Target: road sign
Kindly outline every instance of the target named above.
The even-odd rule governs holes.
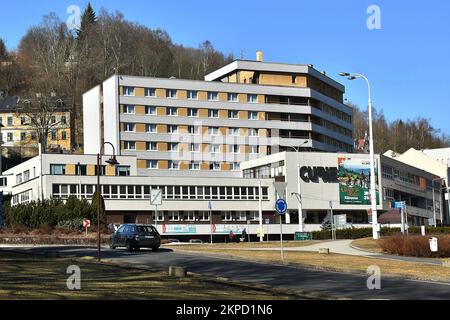
[[[160,189],[153,189],[151,190],[150,203],[152,205],[162,205],[162,190]]]
[[[285,214],[287,210],[287,204],[285,200],[283,199],[278,199],[275,204],[275,208],[277,212],[281,215]]]
[[[265,219],[265,224],[270,224],[270,219]]]
[[[406,203],[405,201],[402,201],[398,202],[393,202],[392,205],[393,208],[403,209],[406,208]]]
[[[83,228],[87,228],[86,229],[90,227],[90,220],[88,219],[84,219],[83,222]]]
[[[295,240],[297,241],[301,241],[312,240],[312,234],[309,232],[295,232]]]

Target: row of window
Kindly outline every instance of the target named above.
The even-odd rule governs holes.
[[[220,144],[203,144],[207,146],[201,151],[201,145],[197,143],[191,143],[188,150],[183,150],[186,152],[199,152],[220,153]],[[246,147],[243,145],[234,144],[229,146],[229,153],[239,154],[242,153],[247,153],[241,150],[241,146]],[[164,150],[164,152],[177,152],[181,151],[179,147],[179,143],[168,143],[167,147],[167,151]],[[124,150],[136,151],[136,141],[124,141]],[[260,154],[260,145],[248,145],[248,154]],[[157,142],[146,142],[146,151],[158,151]]]
[[[31,179],[36,177],[36,169],[37,168],[33,167],[32,171],[28,170],[25,171],[16,175],[16,185],[27,182],[28,181]]]
[[[206,127],[194,126],[188,126],[188,130],[187,130],[190,135],[201,135],[201,129]],[[166,132],[170,134],[179,134],[179,125],[161,125],[166,127]],[[124,132],[136,132],[136,123],[123,123],[123,128]],[[234,127],[230,127],[228,128],[224,128],[228,130],[227,136],[240,136],[240,128]],[[157,128],[157,124],[145,124],[145,133],[158,133]],[[210,126],[208,129],[208,135],[219,135],[219,127],[214,127]],[[255,128],[247,128],[248,132],[248,136],[259,136],[259,129]]]
[[[6,135],[6,142],[10,142],[14,141],[14,136],[12,132],[7,132]],[[51,131],[50,134],[50,139],[54,141],[58,140],[57,133],[56,131]],[[20,141],[24,141],[27,140],[27,132],[21,132],[19,137]],[[37,134],[34,132],[30,132],[32,133],[29,133],[30,140],[35,141],[37,140]],[[61,135],[59,140],[67,140],[67,132],[65,131],[61,131]]]
[[[20,125],[29,125],[31,124],[31,120],[28,118],[30,117],[22,116],[20,118]],[[7,119],[6,124],[6,126],[12,126],[14,125],[13,116],[9,116],[5,119]],[[67,124],[67,119],[64,115],[60,117],[59,120],[58,124],[64,125]],[[55,116],[51,116],[49,120],[50,120],[49,123],[52,124],[57,124],[57,117]],[[0,116],[0,124],[4,125],[3,124],[3,118],[4,117]]]
[[[168,211],[166,215],[163,211],[158,211],[157,216],[153,212],[153,217],[156,221],[161,222],[167,221],[172,222],[177,222],[186,221],[190,222],[197,221],[209,221],[210,215],[208,211],[185,211],[181,212],[177,211]],[[230,211],[221,211],[221,220],[224,221],[259,221],[259,211],[251,211],[247,213],[246,211],[238,211],[234,212]]]
[[[67,175],[67,164],[50,164],[50,175]],[[114,166],[115,170],[115,176],[130,176],[130,166],[118,165]],[[77,164],[75,167],[75,171],[74,175],[84,176],[88,175],[87,172],[87,165],[81,164]],[[106,165],[102,165],[101,168],[100,175],[106,175]],[[92,175],[97,175],[97,165],[92,165],[94,170],[94,174]]]
[[[165,116],[178,116],[179,107],[167,107]],[[135,114],[135,109],[136,111],[135,105],[123,105],[123,114]],[[157,107],[153,106],[145,106],[145,115],[157,115]],[[199,108],[188,108],[187,113],[188,117],[199,117]],[[208,118],[219,118],[219,109],[208,109]],[[239,111],[235,110],[228,110],[228,119],[239,119]],[[248,120],[258,120],[258,111],[248,111]]]
[[[134,185],[102,185],[102,194],[105,199],[150,199],[151,189],[157,189],[162,190],[162,198],[168,200],[259,200],[259,187],[247,186],[230,187],[220,186],[166,186]],[[72,195],[89,199],[91,199],[95,189],[95,185],[77,184],[53,184],[52,189],[53,197],[65,199]],[[261,200],[269,200],[268,191],[268,187],[261,187],[262,193]]]
[[[123,89],[123,96],[135,96],[135,87],[124,86]],[[178,97],[178,90],[174,89],[166,89],[166,98],[175,99]],[[144,88],[144,93],[145,97],[156,97],[156,88]],[[208,101],[219,101],[219,92],[207,92],[207,97]],[[192,90],[187,90],[187,99],[192,100],[198,100],[198,91]],[[230,102],[238,102],[238,93],[227,93],[227,100]],[[247,94],[247,103],[257,103],[257,94]]]
[[[146,168],[149,169],[154,170],[159,169],[159,164],[158,160],[146,160]],[[168,169],[171,170],[179,170],[180,168],[180,161],[178,161],[168,160]],[[194,171],[202,169],[201,168],[201,162],[197,161],[192,161],[190,162],[189,163],[189,170],[194,170]],[[218,162],[212,162],[208,164],[208,165],[209,170],[218,171],[216,170],[221,170],[221,164]],[[229,163],[230,169],[230,170],[235,171],[241,170],[240,169],[240,163],[238,162],[232,162],[234,163]]]
[[[406,171],[400,170],[389,166],[383,165],[382,168],[382,176],[387,179],[394,180],[399,180],[403,182],[421,188],[424,192],[426,188],[426,190],[431,191],[433,190],[433,184],[432,180],[417,176]],[[440,187],[437,185],[435,185],[435,189],[439,190]]]

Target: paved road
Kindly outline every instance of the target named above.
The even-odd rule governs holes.
[[[214,276],[218,276],[237,280],[264,284],[273,286],[318,293],[328,295],[358,299],[445,299],[450,300],[450,283],[425,282],[395,278],[381,278],[381,290],[368,290],[366,285],[367,277],[363,275],[348,274],[335,272],[322,271],[264,263],[243,261],[181,253],[176,253],[165,249],[159,252],[143,251],[135,253],[129,253],[123,250],[114,250],[104,249],[102,257],[120,261],[159,268],[166,268],[170,265],[186,266],[189,271]],[[97,251],[93,248],[71,247],[35,247],[33,248],[18,248],[14,249],[31,252],[58,251],[67,256],[95,256]]]

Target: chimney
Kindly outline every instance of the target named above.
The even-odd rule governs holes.
[[[256,61],[261,62],[263,61],[263,51],[259,50],[256,52]]]

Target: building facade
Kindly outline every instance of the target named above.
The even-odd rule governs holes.
[[[139,77],[116,75],[83,95],[84,126],[84,154],[96,154],[105,140],[111,142],[120,155],[137,156],[138,175],[157,176],[195,176],[238,177],[240,163],[300,146],[302,150],[316,150],[332,152],[337,150],[351,152],[353,147],[352,132],[352,109],[343,103],[344,87],[311,66],[270,63],[259,61],[242,61],[238,60],[206,76],[204,81]]]

